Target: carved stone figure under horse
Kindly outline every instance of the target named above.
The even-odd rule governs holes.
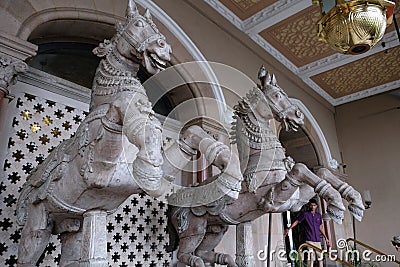
[[[62,244],[60,266],[108,266],[107,261],[105,220],[107,213],[111,213],[131,195],[144,191],[152,196],[158,196],[164,192],[161,183],[163,176],[172,176],[178,169],[167,162],[163,164],[164,155],[183,159],[179,166],[190,160],[197,149],[206,154],[214,151],[210,146],[216,141],[202,130],[196,129],[198,135],[211,141],[200,148],[195,142],[192,148],[183,143],[177,143],[163,154],[162,147],[161,125],[155,117],[144,88],[136,76],[140,65],[150,74],[155,74],[164,69],[170,58],[171,48],[154,23],[148,10],[144,15],[140,15],[134,2],[129,0],[125,24],[117,23],[117,34],[110,40],[106,40],[93,50],[96,55],[103,58],[98,66],[93,83],[90,112],[78,129],[74,137],[63,142],[51,152],[47,159],[31,173],[23,187],[17,206],[18,223],[23,226],[18,255],[18,266],[35,266],[49,241],[51,234],[60,234]],[[231,192],[232,197],[237,198],[242,176],[240,172],[238,158],[237,165],[230,178],[234,180]],[[229,152],[227,147],[223,147],[219,156],[210,161],[223,170],[226,169],[228,158],[222,157]],[[95,240],[92,245],[87,244],[89,239]]]
[[[302,163],[296,163],[289,157],[285,156],[285,151],[269,124],[270,119],[274,117],[280,122],[285,130],[296,130],[303,122],[304,114],[288,98],[285,92],[278,86],[274,75],[269,75],[262,66],[259,75],[262,84],[250,91],[235,107],[236,125],[235,137],[238,147],[239,157],[244,179],[239,197],[235,202],[231,198],[223,197],[206,205],[181,207],[177,206],[171,207],[169,217],[174,228],[170,241],[179,241],[178,259],[184,264],[194,267],[205,267],[204,262],[215,263],[231,267],[238,266],[230,255],[218,253],[213,251],[222,238],[228,226],[251,221],[269,212],[297,211],[317,193],[321,197],[327,201],[327,211],[334,221],[341,223],[345,209],[342,201],[342,197],[349,202],[349,209],[357,219],[361,220],[364,208],[360,194],[349,185],[335,176],[327,169],[322,169],[318,171],[317,175],[312,172]],[[171,196],[169,200],[172,204],[185,195],[187,190],[183,190]],[[189,130],[182,141],[188,144],[197,138],[191,136]],[[269,106],[272,110],[272,115]]]

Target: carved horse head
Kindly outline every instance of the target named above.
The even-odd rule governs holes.
[[[299,127],[304,124],[304,115],[296,105],[291,102],[288,96],[278,85],[274,74],[269,75],[265,69],[263,65],[259,71],[259,77],[261,84],[259,87],[262,91],[267,99],[268,103],[271,108],[274,115],[275,119],[282,123],[282,125],[287,131],[292,130],[297,131]]]
[[[117,34],[113,37],[111,41],[106,41],[94,50],[94,53],[99,56],[104,56],[113,50],[115,46],[117,52],[122,56],[122,60],[135,65],[140,64],[145,68],[148,73],[153,75],[166,68],[166,64],[170,59],[171,48],[164,35],[160,33],[157,27],[153,21],[149,10],[147,9],[143,15],[139,14],[136,4],[133,0],[129,0],[126,12],[126,20],[125,25],[119,22],[116,26],[117,30]]]

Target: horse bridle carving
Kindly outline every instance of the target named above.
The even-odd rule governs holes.
[[[160,33],[157,27],[154,23],[149,17],[149,15],[150,17],[148,9],[145,16],[142,16],[137,11],[131,11],[127,18],[127,22],[123,26],[121,22],[117,24],[117,31],[120,36],[129,44],[133,47],[139,52],[144,52],[146,45],[153,42],[161,40],[165,42],[166,42],[166,40],[165,36]],[[140,40],[136,40],[136,38],[126,30],[136,17],[140,17],[140,19],[143,19],[154,31],[156,33],[150,36],[146,39],[142,41]],[[146,17],[147,14],[148,17]]]
[[[286,118],[289,111],[294,110],[296,115],[299,119],[303,117],[303,115],[299,109],[289,100],[289,101],[291,105],[285,109],[281,110],[279,108],[274,102],[271,97],[272,95],[277,93],[278,92],[283,95],[287,97],[287,94],[277,85],[271,85],[267,84],[263,90],[264,94],[266,97],[268,101],[270,106],[276,114],[281,120]]]

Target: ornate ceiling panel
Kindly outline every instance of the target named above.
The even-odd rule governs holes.
[[[230,10],[237,15],[240,19],[244,20],[248,18],[275,2],[274,0],[221,0],[222,3]]]
[[[318,41],[316,24],[319,19],[319,7],[312,5],[312,0],[204,0],[238,28],[247,34],[268,53],[272,55],[296,75],[302,78],[305,83],[334,106],[349,102],[387,91],[396,89],[400,87],[400,43],[393,25],[388,28],[381,42],[368,52],[357,56],[338,54],[326,44]],[[397,18],[400,19],[400,0],[395,0],[396,6],[395,13]]]
[[[400,46],[387,50],[342,66],[336,68],[311,77],[313,81],[326,90],[328,94],[334,98],[338,98],[382,85],[390,83],[400,79]]]
[[[325,43],[317,41],[317,29],[316,24],[320,17],[318,8],[317,6],[313,6],[302,11],[260,32],[260,35],[269,43],[278,49],[282,53],[286,54],[288,59],[298,67],[305,65],[330,55],[334,54],[334,51]]]

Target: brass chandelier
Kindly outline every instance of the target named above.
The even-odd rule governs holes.
[[[387,0],[313,0],[313,3],[320,5],[321,17],[318,23],[318,39],[327,43],[335,50],[344,54],[360,54],[368,51],[381,40],[385,32],[387,26],[391,24],[393,20],[394,9],[395,3]]]

